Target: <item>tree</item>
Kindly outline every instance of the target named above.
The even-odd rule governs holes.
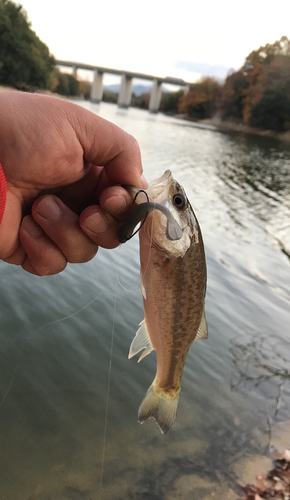
[[[184,90],[180,90],[175,92],[163,92],[161,100],[160,110],[166,113],[178,113],[178,104],[180,99],[184,94]]]
[[[147,109],[149,108],[150,94],[149,92],[145,93],[144,93],[139,96],[136,96],[133,92],[132,97],[131,106],[134,107],[136,107],[142,109]]]
[[[46,88],[48,85],[50,74],[55,65],[55,61],[48,48],[37,36],[35,32],[31,29],[30,24],[27,19],[27,15],[21,5],[16,5],[10,0],[0,0],[0,83],[7,85],[16,86],[20,87],[24,85],[33,87]]]
[[[243,108],[244,92],[249,84],[246,77],[241,70],[236,72],[232,72],[226,79],[224,84],[222,88],[218,106],[224,119],[227,118],[243,119]]]
[[[250,120],[250,124],[255,127],[272,130],[278,132],[283,132],[290,128],[290,98],[288,93],[282,88],[276,88],[272,89],[266,89],[258,103],[252,109]]]
[[[253,68],[255,64],[269,64],[276,58],[281,56],[286,57],[290,57],[290,41],[286,36],[282,36],[280,40],[275,41],[273,44],[269,44],[269,43],[264,46],[262,46],[258,49],[253,51],[247,56],[244,64],[241,70],[247,75]]]
[[[118,97],[118,93],[112,91],[107,89],[104,89],[103,94],[103,98],[101,99],[105,102],[113,103],[117,103]]]
[[[290,42],[287,37],[282,37],[281,40],[277,41],[272,45],[268,44],[257,51],[253,51],[248,58],[254,53],[253,60],[257,61],[252,63],[252,70],[248,64],[247,68],[246,77],[248,82],[248,86],[243,93],[244,97],[243,102],[243,116],[245,123],[249,122],[253,108],[258,104],[265,90],[270,89],[280,89],[284,88],[289,94],[290,90]],[[278,98],[280,94],[275,91],[274,95]]]
[[[63,73],[56,69],[54,71],[54,78],[53,85],[51,88],[51,90],[61,95],[67,96],[76,96],[80,94],[79,89],[79,83],[77,79],[72,75],[67,73]]]
[[[244,64],[240,70],[228,76],[222,89],[220,101],[220,110],[223,117],[238,118],[243,118],[244,123],[257,123],[267,123],[267,128],[269,128],[277,130],[281,128],[280,121],[280,111],[277,110],[277,124],[273,117],[274,110],[271,119],[274,124],[269,127],[269,121],[265,117],[266,110],[265,105],[270,106],[270,102],[275,96],[280,104],[281,94],[290,96],[290,42],[285,35],[281,39],[273,43],[262,46],[257,50],[251,52],[247,57]],[[269,94],[264,92],[267,90],[273,90],[274,92]],[[259,103],[264,95],[263,101],[260,108]]]
[[[181,97],[179,101],[178,107],[180,112],[186,112],[188,115],[197,119],[202,119],[211,117],[214,113],[216,109],[216,105],[218,96],[220,91],[220,85],[218,81],[210,77],[206,77],[201,79],[198,83],[194,84],[193,88],[188,92]]]
[[[89,81],[81,80],[79,82],[79,90],[80,94],[82,94],[86,100],[89,100],[91,95],[91,88],[92,86],[90,82]]]
[[[247,77],[247,81],[248,85],[243,92],[243,118],[245,123],[249,123],[252,108],[258,103],[262,95],[265,88],[264,73],[264,69],[262,63],[255,63],[252,70],[248,73]]]

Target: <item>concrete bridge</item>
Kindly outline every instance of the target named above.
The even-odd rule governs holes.
[[[94,77],[91,92],[91,101],[97,103],[101,102],[103,95],[103,77],[105,73],[121,76],[121,85],[118,97],[118,106],[122,108],[127,108],[130,106],[132,94],[132,82],[133,78],[145,80],[153,81],[153,85],[151,90],[149,104],[149,111],[155,114],[159,110],[162,93],[162,84],[165,83],[180,86],[185,88],[185,92],[188,92],[193,84],[177,78],[171,77],[167,77],[163,78],[141,73],[120,70],[109,68],[62,60],[56,60],[56,65],[59,66],[72,67],[73,74],[76,78],[78,68],[79,69],[89,70],[94,72]]]

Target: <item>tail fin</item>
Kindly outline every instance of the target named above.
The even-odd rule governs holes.
[[[139,423],[143,423],[146,420],[151,417],[155,419],[162,433],[165,434],[170,428],[175,420],[179,401],[180,390],[174,393],[168,393],[165,391],[156,391],[153,384],[149,388],[140,406],[138,413],[138,417]]]

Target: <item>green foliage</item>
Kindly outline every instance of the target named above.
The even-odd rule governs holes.
[[[102,100],[105,102],[113,103],[117,103],[118,97],[118,93],[116,93],[107,89],[104,89],[103,96]]]
[[[276,88],[272,89],[266,89],[263,94],[259,102],[252,108],[250,120],[250,124],[255,127],[272,130],[278,132],[282,132],[288,129],[290,122],[290,98],[288,93],[282,88]]]
[[[184,90],[180,90],[176,92],[163,92],[161,102],[160,108],[162,112],[169,113],[178,113],[178,103],[180,99],[184,94]]]
[[[42,42],[32,30],[28,21],[27,16],[21,5],[16,5],[10,0],[0,0],[0,83],[18,87],[27,86],[43,88],[47,88],[51,72],[55,64],[54,58],[50,55],[48,47]]]
[[[149,107],[150,93],[144,93],[138,96],[136,96],[133,92],[132,96],[131,105],[132,107],[136,107],[142,109],[148,109]]]
[[[58,72],[58,82],[54,90],[57,93],[61,95],[68,96],[75,96],[79,95],[79,83],[78,81],[73,75],[65,73]]]

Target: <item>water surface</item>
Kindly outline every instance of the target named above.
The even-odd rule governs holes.
[[[34,277],[15,267],[0,262],[0,364],[1,368],[0,389],[0,498],[7,500],[109,500],[140,499],[161,500],[217,498],[227,498],[229,487],[239,493],[239,480],[235,472],[235,464],[254,453],[266,453],[269,442],[269,427],[275,427],[276,422],[289,419],[290,395],[290,280],[290,150],[285,145],[270,139],[237,134],[225,134],[161,115],[151,115],[135,108],[120,112],[114,105],[79,103],[131,132],[140,142],[145,174],[149,181],[159,177],[168,167],[185,189],[200,222],[205,243],[208,269],[208,285],[206,312],[209,328],[209,340],[196,342],[190,349],[182,381],[182,391],[177,420],[168,434],[162,436],[152,419],[140,426],[137,422],[138,407],[154,377],[156,364],[155,352],[138,364],[136,359],[127,360],[128,349],[143,316],[139,274],[138,237],[113,251],[101,250],[89,264],[69,265],[61,275],[42,278]]]

